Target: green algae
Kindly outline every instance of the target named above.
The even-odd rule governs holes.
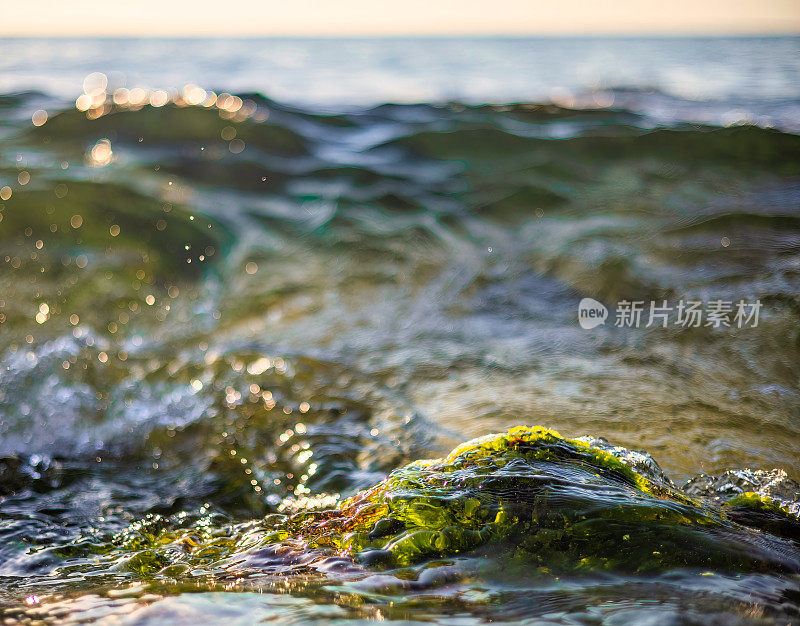
[[[749,491],[734,497],[723,503],[722,507],[728,518],[737,522],[773,535],[785,538],[795,542],[800,541],[800,518],[790,510],[787,504],[765,494]]]
[[[784,507],[776,500],[767,496],[754,492],[745,492],[728,500],[723,506],[732,508],[735,507],[742,507],[758,511],[768,512],[780,514],[788,514]]]
[[[485,550],[523,562],[541,572],[620,570],[640,572],[690,567],[730,571],[796,571],[800,564],[795,556],[770,553],[768,546],[784,541],[777,536],[766,538],[726,513],[730,507],[781,512],[780,507],[755,494],[746,494],[723,508],[683,494],[656,472],[638,472],[623,458],[583,440],[564,438],[557,432],[540,427],[520,427],[464,443],[443,458],[416,461],[392,471],[384,480],[326,509],[324,499],[285,500],[281,508],[286,512],[245,524],[223,525],[210,514],[165,518],[150,515],[112,538],[99,552],[115,560],[117,568],[140,576],[181,579],[188,575],[246,572],[279,565],[285,573],[312,570],[316,564],[332,557],[344,557],[355,565],[371,568],[407,567],[422,561]]]

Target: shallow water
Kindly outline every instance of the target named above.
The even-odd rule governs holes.
[[[597,568],[565,575],[542,573],[499,546],[383,572],[356,570],[346,563],[321,570],[283,556],[234,573],[140,570],[125,553],[97,565],[105,540],[159,514],[158,528],[225,528],[259,519],[309,495],[349,496],[411,460],[440,455],[464,440],[521,424],[544,424],[570,436],[591,435],[650,453],[677,484],[703,472],[783,469],[796,481],[800,445],[800,290],[800,138],[796,133],[797,94],[795,90],[760,87],[749,100],[760,125],[723,126],[719,114],[734,107],[729,93],[709,102],[635,90],[637,105],[584,93],[585,101],[546,105],[428,104],[290,105],[252,93],[201,97],[192,90],[161,107],[99,91],[87,111],[79,111],[56,91],[10,93],[0,98],[0,186],[12,192],[0,205],[0,596],[14,619],[28,597],[34,615],[193,623],[207,614],[248,623],[257,617],[298,622],[375,617],[459,623],[542,618],[558,623],[793,620],[800,612],[797,570],[672,567],[653,572]],[[761,302],[758,326],[615,327],[615,306],[622,299],[676,304],[681,300]],[[606,324],[587,331],[578,325],[578,302],[588,296],[613,309]],[[678,119],[666,120],[657,110],[665,102],[681,102]],[[36,110],[47,110],[46,124],[30,124]],[[783,500],[798,500],[789,484]]]

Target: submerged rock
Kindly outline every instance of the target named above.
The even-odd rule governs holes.
[[[596,439],[569,439],[542,427],[516,427],[503,434],[490,435],[461,444],[445,458],[413,462],[392,472],[382,481],[328,509],[305,508],[288,515],[272,515],[262,521],[216,529],[213,524],[188,524],[177,530],[164,520],[145,520],[116,538],[116,549],[128,553],[125,566],[141,573],[175,577],[188,570],[214,572],[252,570],[287,573],[303,569],[348,568],[359,563],[363,567],[401,567],[425,560],[478,551],[524,560],[544,573],[571,570],[647,571],[686,568],[721,571],[800,572],[800,553],[796,543],[800,521],[785,509],[755,494],[723,507],[712,498],[690,495],[674,487],[648,455],[626,451]]]
[[[772,501],[791,515],[800,515],[800,484],[789,478],[784,470],[776,469],[767,471],[761,470],[740,469],[730,470],[714,476],[701,474],[689,480],[682,488],[687,494],[709,497],[720,503],[733,503],[746,500],[754,501],[754,497],[763,501]]]

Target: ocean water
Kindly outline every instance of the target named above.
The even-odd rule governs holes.
[[[303,39],[255,40],[0,40],[0,610],[5,618],[150,623],[275,620],[298,623],[370,619],[450,623],[538,620],[553,623],[786,623],[800,618],[799,478],[800,424],[800,37],[773,38]],[[470,537],[472,520],[490,509],[499,534],[463,549],[440,539],[412,557],[396,546],[399,561],[374,562],[355,550],[363,511],[353,517],[350,542],[310,540],[280,515],[336,506],[397,470],[387,496],[390,530],[431,530],[452,506],[462,507],[449,526]],[[397,469],[416,459],[440,457],[466,439],[537,423],[589,441],[657,485],[648,491],[601,453],[586,459],[566,444],[499,452],[489,466],[442,464],[473,491]],[[723,502],[750,491],[771,498],[772,507],[754,512]]]
[[[98,71],[107,74],[111,88],[123,86],[178,91],[187,83],[229,93],[258,92],[281,102],[331,110],[388,103],[440,103],[454,101],[471,104],[533,102],[616,106],[632,109],[660,123],[687,121],[728,124],[745,121],[797,131],[800,127],[799,89],[800,79],[800,37],[734,38],[667,37],[585,38],[535,38],[225,39],[0,39],[0,94],[33,90],[65,99],[76,99],[85,76]]]

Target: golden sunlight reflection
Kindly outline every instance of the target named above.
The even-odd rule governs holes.
[[[169,105],[181,107],[191,106],[217,109],[221,118],[235,122],[240,122],[250,118],[263,123],[268,117],[269,111],[258,106],[253,100],[243,100],[239,97],[228,93],[217,94],[194,84],[186,84],[182,89],[170,91],[137,86],[130,88],[121,86],[107,92],[109,83],[107,75],[99,72],[94,72],[86,76],[83,82],[84,91],[75,101],[76,109],[86,113],[89,119],[96,119],[117,110],[137,110],[147,106],[159,108]],[[230,141],[229,150],[235,154],[244,150],[245,144],[239,140],[234,141],[236,131],[227,126],[222,138]],[[105,157],[111,157],[109,142],[107,154],[104,147],[100,147],[98,157],[92,156],[93,165],[101,166],[110,163]],[[46,111],[37,111],[32,118],[34,125],[41,126],[47,121]]]
[[[104,167],[110,164],[114,159],[114,155],[112,149],[110,140],[105,138],[97,141],[95,145],[92,148],[89,155],[89,164],[94,167]]]
[[[41,109],[34,112],[32,116],[32,121],[33,125],[38,127],[43,125],[47,122],[48,115],[46,111]]]
[[[182,95],[184,100],[187,104],[196,106],[201,104],[207,99],[207,94],[205,90],[193,84],[187,84],[182,91]]]
[[[162,90],[154,90],[150,95],[149,101],[151,106],[156,107],[161,107],[167,104],[170,100],[170,96],[166,91]]]

